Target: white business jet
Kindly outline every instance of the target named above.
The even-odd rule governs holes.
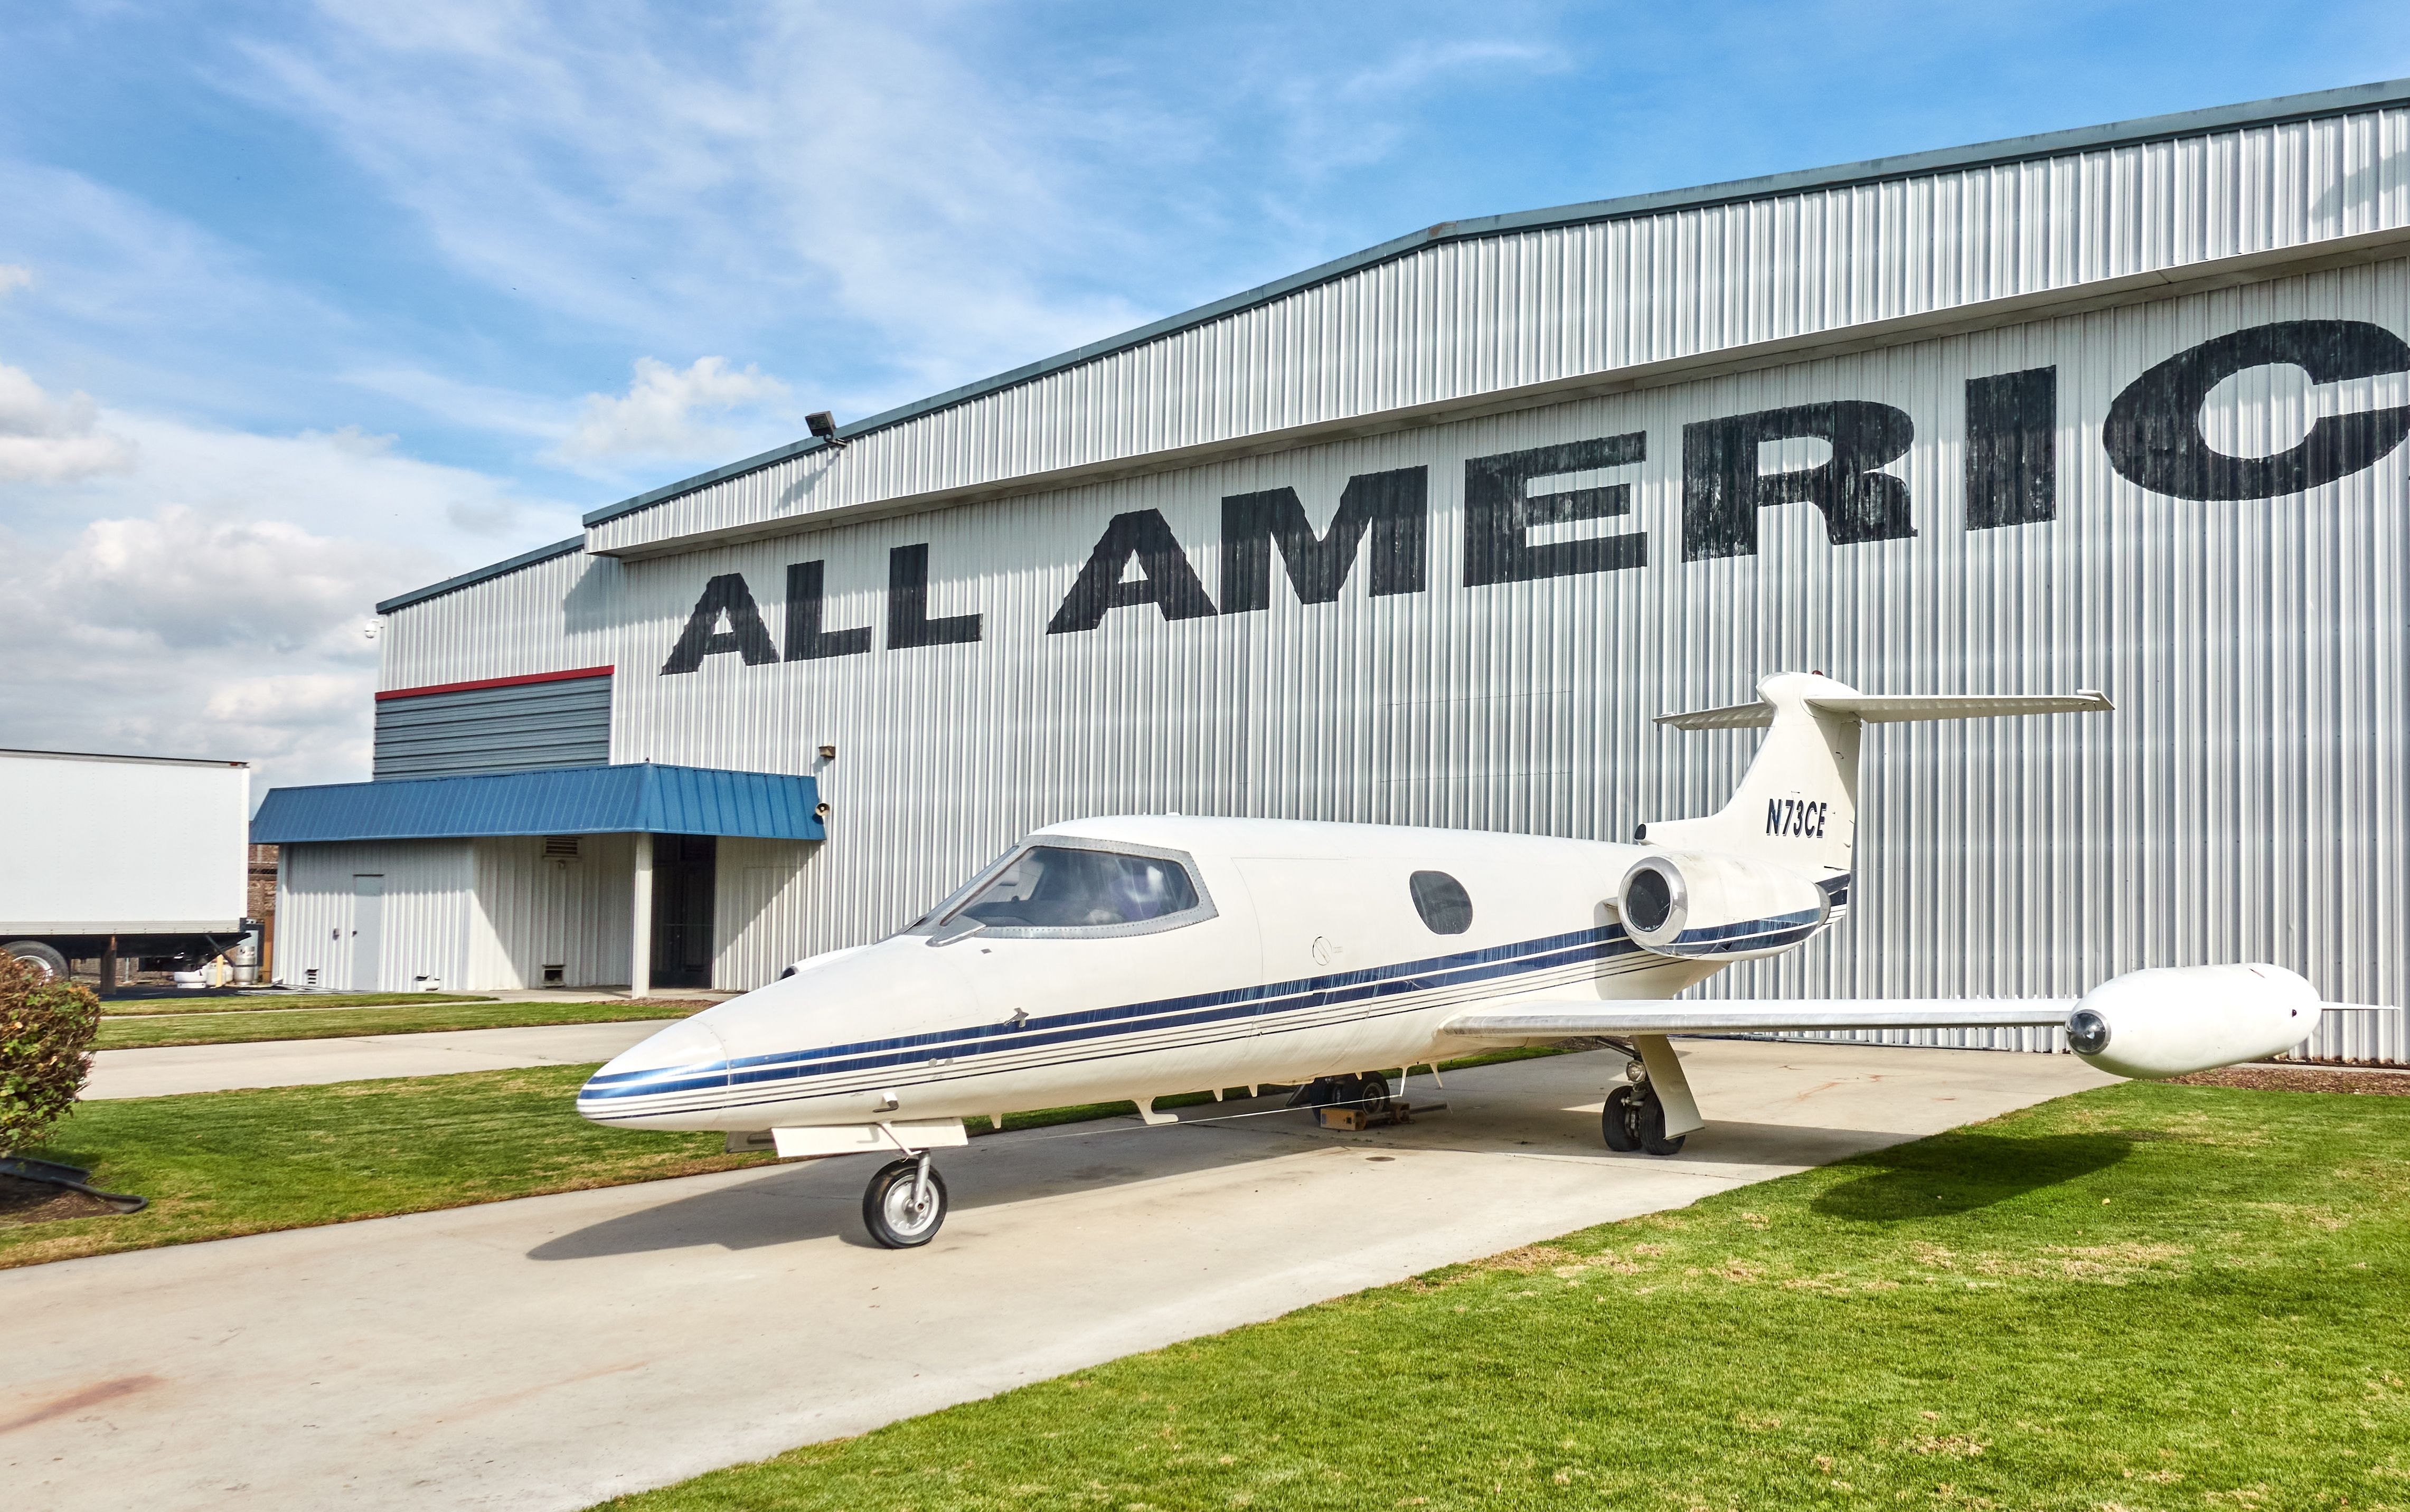
[[[925,1244],[944,1221],[948,1195],[928,1152],[966,1142],[965,1118],[1099,1100],[1133,1099],[1148,1124],[1174,1122],[1154,1100],[1192,1089],[1304,1083],[1309,1102],[1386,1098],[1386,1072],[1483,1048],[1610,1037],[1631,1058],[1602,1115],[1608,1146],[1670,1156],[1703,1122],[1669,1036],[1784,1030],[2025,1025],[2062,1027],[2074,1053],[2112,1074],[2157,1079],[2266,1056],[2306,1040],[2325,1006],[2307,981],[2273,965],[2136,970],[2075,999],[1675,1001],[1677,995],[1733,963],[1794,949],[1848,911],[1861,730],[1867,723],[2110,711],[2106,696],[1872,696],[1814,673],[1770,676],[1752,704],[1660,718],[1684,731],[1764,726],[1768,734],[1735,794],[1714,816],[1645,824],[1629,844],[1427,828],[1161,815],[1080,820],[1036,831],[895,938],[801,961],[780,980],[665,1028],[601,1069],[577,1098],[587,1119],[633,1128],[766,1132],[782,1158],[891,1152],[864,1197],[868,1231],[891,1248]]]

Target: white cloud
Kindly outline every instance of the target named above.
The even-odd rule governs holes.
[[[96,519],[40,574],[50,591],[83,596],[94,635],[180,652],[239,647],[278,655],[348,656],[370,612],[375,584],[392,581],[392,548],[385,543],[322,536],[287,521],[211,517],[181,505],[167,505],[147,517]]]
[[[61,400],[52,398],[24,371],[0,363],[0,481],[61,482],[131,470],[135,454],[131,442],[98,429],[98,408],[89,395],[77,392]]]
[[[0,205],[41,207],[41,212],[0,219],[0,254],[31,274],[38,269],[39,299],[10,304],[9,356],[38,371],[49,362],[72,363],[80,382],[116,402],[168,402],[188,413],[240,414],[246,401],[272,392],[299,393],[307,402],[293,407],[306,414],[326,393],[322,375],[312,370],[319,343],[339,331],[357,337],[357,319],[328,305],[315,287],[269,276],[256,254],[194,221],[79,173],[0,154]]]
[[[356,369],[343,374],[346,384],[402,400],[428,414],[490,433],[532,438],[557,443],[568,435],[573,425],[573,405],[560,400],[487,385],[471,383],[413,366],[386,365]]]
[[[639,9],[428,2],[410,7],[327,3],[326,23],[244,44],[256,70],[248,95],[321,128],[420,221],[451,265],[498,290],[654,345],[692,339],[697,328],[743,334],[819,322],[870,342],[903,383],[951,383],[1123,328],[1144,318],[1123,296],[1080,285],[1097,269],[1151,266],[1140,253],[1181,212],[1161,167],[1189,144],[1126,80],[1067,80],[1056,69],[994,68],[962,29],[972,20],[952,7],[785,7],[713,22],[706,44],[688,25]],[[1144,215],[1090,172],[1097,158],[1145,161],[1140,182],[1168,208]]]
[[[4,297],[15,289],[31,287],[34,281],[32,269],[20,265],[0,263],[0,297]]]
[[[258,786],[356,779],[367,777],[377,646],[367,633],[376,601],[569,531],[566,507],[520,496],[489,476],[406,456],[390,437],[350,429],[270,437],[97,408],[94,432],[127,437],[131,460],[125,472],[55,482],[0,482],[0,647],[7,649],[10,676],[0,679],[0,746],[208,756],[254,762]]]
[[[402,554],[387,544],[323,536],[286,522],[228,519],[173,504],[146,516],[98,519],[59,545],[0,535],[0,643],[9,646],[12,676],[0,685],[0,742],[12,747],[243,759],[262,767],[260,791],[275,783],[363,778],[376,650],[364,632],[374,593],[391,589],[397,572],[420,576],[440,569],[426,554]]]
[[[138,445],[140,464],[122,477],[94,479],[58,496],[56,518],[63,527],[99,516],[147,514],[165,502],[185,504],[213,518],[295,521],[350,539],[379,540],[459,559],[464,565],[508,553],[507,542],[556,538],[575,514],[562,502],[528,498],[488,473],[414,458],[399,449],[396,438],[351,428],[273,436],[109,410],[102,422]]]
[[[1326,71],[1290,68],[1265,71],[1286,123],[1285,168],[1302,182],[1321,181],[1383,160],[1401,147],[1417,113],[1410,107],[1416,97],[1465,79],[1506,72],[1524,74],[1565,71],[1570,61],[1556,48],[1508,40],[1461,37],[1442,41],[1410,41],[1370,62]]]
[[[630,389],[622,396],[588,395],[579,422],[559,447],[559,456],[572,460],[631,455],[693,457],[721,453],[733,443],[733,431],[700,422],[698,412],[722,413],[785,398],[787,385],[751,366],[733,371],[724,357],[702,356],[682,371],[649,356],[637,358]]]

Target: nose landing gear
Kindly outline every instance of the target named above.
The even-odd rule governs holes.
[[[945,1184],[926,1153],[889,1162],[873,1176],[863,1198],[863,1216],[872,1238],[882,1246],[892,1248],[919,1247],[933,1239],[944,1221],[949,1203]]]

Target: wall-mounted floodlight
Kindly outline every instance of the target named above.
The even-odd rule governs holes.
[[[806,418],[810,434],[832,446],[841,448],[848,444],[847,441],[838,436],[836,424],[831,412],[824,411],[808,414]]]

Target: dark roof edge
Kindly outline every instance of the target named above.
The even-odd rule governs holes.
[[[378,603],[373,612],[384,615],[583,549],[586,538],[583,533]]]
[[[848,441],[1260,305],[1423,249],[1459,240],[1604,221],[1948,170],[2007,164],[2077,151],[2104,149],[2240,126],[2274,124],[2410,102],[2410,78],[2376,82],[1711,184],[1532,211],[1445,222],[1099,341],[838,428],[838,437]],[[827,446],[815,439],[793,443],[637,495],[584,515],[582,523],[591,528],[705,487]]]
[[[6,748],[0,748],[0,757],[28,757],[147,764],[170,764],[225,768],[249,768],[253,763],[243,761],[200,758],[176,758],[156,756]]]

